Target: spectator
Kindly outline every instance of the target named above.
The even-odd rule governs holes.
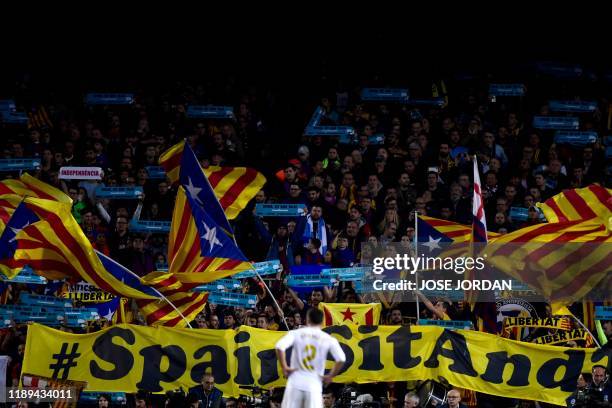
[[[461,395],[460,391],[456,389],[453,389],[447,392],[447,401],[446,403],[441,405],[441,408],[468,408],[463,404],[461,402]]]
[[[201,380],[201,384],[189,389],[189,394],[194,394],[199,402],[198,408],[220,408],[221,406],[223,393],[217,388],[215,386],[214,376],[208,373],[203,375]]]

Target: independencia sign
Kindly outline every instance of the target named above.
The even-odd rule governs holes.
[[[227,396],[238,396],[240,385],[258,385],[267,388],[285,385],[274,348],[276,343],[285,333],[242,326],[236,330],[182,329],[163,327],[156,328],[122,324],[89,334],[71,334],[33,323],[29,328],[22,371],[50,378],[87,381],[89,391],[135,392],[140,389],[156,392],[191,387],[200,382],[204,373],[212,372],[216,385]],[[561,405],[574,390],[579,373],[590,371],[594,364],[606,365],[609,357],[604,350],[559,347],[517,342],[481,332],[445,329],[433,326],[360,326],[354,329],[347,326],[331,326],[323,329],[339,340],[347,359],[336,382],[357,383],[437,379],[441,376],[456,386],[499,396],[519,395],[523,398]]]

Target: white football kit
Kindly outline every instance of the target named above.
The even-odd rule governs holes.
[[[336,362],[344,362],[346,357],[337,340],[320,329],[313,327],[306,327],[290,331],[276,343],[276,348],[285,351],[292,346],[291,359],[288,363],[290,368],[297,369],[289,375],[282,403],[282,408],[317,408],[322,407],[322,376],[324,375],[328,352],[330,353]]]

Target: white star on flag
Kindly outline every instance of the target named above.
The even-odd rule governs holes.
[[[205,234],[200,237],[210,243],[210,249],[212,252],[214,245],[217,245],[223,247],[223,246],[216,236],[216,227],[211,228],[210,229],[204,221],[203,225],[205,229]]]
[[[10,227],[10,228],[15,235],[7,242],[12,242],[16,240],[16,235],[24,228],[31,224],[30,223],[29,220],[27,223],[20,228],[18,228]]]
[[[107,313],[102,316],[108,320],[111,320],[114,314],[114,312],[109,306]]]
[[[189,184],[185,186],[187,190],[190,194],[194,200],[195,200],[202,205],[204,205],[203,204],[198,195],[202,190],[202,188],[197,187],[193,185],[191,178],[188,178],[189,182]]]
[[[431,252],[435,249],[440,249],[439,243],[441,240],[441,238],[435,239],[434,240],[432,236],[429,236],[429,240],[428,242],[423,244],[425,246],[429,248],[429,252]]]

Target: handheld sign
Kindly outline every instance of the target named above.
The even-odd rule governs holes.
[[[304,133],[305,136],[320,136],[347,137],[351,137],[355,135],[355,131],[353,127],[349,126],[316,126],[314,127],[307,127]]]
[[[414,99],[410,99],[406,102],[410,105],[423,106],[428,106],[441,107],[445,105],[445,99],[440,97],[441,98],[434,98]]]
[[[122,199],[139,199],[143,194],[143,187],[110,187],[98,186],[95,191],[96,198]]]
[[[257,302],[257,295],[252,295],[242,294],[227,292],[211,292],[208,298],[208,301],[213,304],[229,306],[241,307],[250,308],[255,307]]]
[[[458,329],[471,330],[473,326],[471,321],[466,321],[442,320],[418,319],[418,325],[431,326],[438,326],[449,329]]]
[[[321,271],[321,277],[331,277],[335,278],[339,281],[358,281],[363,279],[366,273],[372,270],[371,268],[367,267],[350,267],[348,268],[326,268]]]
[[[265,204],[258,203],[256,206],[256,216],[277,217],[287,217],[302,216],[306,216],[308,212],[307,206],[304,204]]]
[[[134,94],[130,93],[88,93],[85,98],[85,103],[88,105],[130,105],[134,103]]]
[[[235,279],[242,279],[257,276],[256,272],[261,276],[275,274],[281,270],[282,266],[279,260],[271,260],[268,261],[253,263],[254,270],[249,270],[238,273],[232,276]]]
[[[136,220],[131,220],[129,224],[129,229],[131,232],[144,233],[169,233],[171,226],[171,221],[158,221]]]
[[[322,107],[317,107],[314,112],[309,122],[308,123],[307,128],[311,128],[319,126],[321,120],[324,116],[324,108]]]
[[[3,274],[0,273],[0,280],[2,281],[15,283],[34,284],[44,285],[48,283],[47,279],[45,277],[35,274],[33,270],[28,266],[26,266],[14,277],[10,279]]]
[[[524,84],[517,83],[511,84],[504,84],[494,83],[489,85],[489,96],[525,96],[525,88]]]
[[[241,281],[234,279],[222,279],[203,285],[198,286],[193,290],[204,292],[223,291],[227,291],[238,290],[242,288]]]
[[[149,179],[166,179],[166,173],[163,167],[159,166],[146,166],[145,169],[147,173]]]
[[[598,137],[597,132],[589,131],[557,131],[554,138],[554,142],[558,144],[568,144],[573,146],[582,147],[592,144],[596,142]]]
[[[59,177],[61,179],[93,180],[101,180],[103,176],[103,170],[99,167],[83,167],[65,166],[60,168]]]
[[[541,62],[536,64],[536,67],[539,72],[561,79],[565,78],[568,79],[576,79],[581,77],[583,73],[583,69],[580,65],[574,64],[566,64],[547,62]]]
[[[23,125],[27,125],[29,121],[29,118],[26,113],[22,112],[8,111],[0,112],[0,116],[3,123],[8,124]]]
[[[550,129],[573,130],[579,130],[579,119],[575,117],[549,116],[535,116],[533,119],[533,127],[540,129]]]
[[[233,108],[230,106],[197,105],[192,105],[187,107],[186,114],[188,118],[218,119],[233,119],[234,115]]]
[[[589,112],[594,112],[597,108],[597,102],[593,101],[572,101],[550,100],[549,103],[549,110],[556,112],[576,112],[580,113]]]
[[[51,296],[35,295],[21,292],[19,299],[19,303],[23,305],[30,306],[43,306],[66,307],[71,308],[73,303],[69,300]]]
[[[41,163],[40,159],[34,158],[25,158],[21,159],[0,159],[0,171],[7,172],[15,171],[36,170],[40,169]]]
[[[15,101],[11,99],[6,99],[8,100],[0,100],[0,112],[12,112],[16,110],[16,106]]]
[[[287,285],[291,287],[302,287],[331,286],[338,281],[334,278],[328,277],[326,278],[319,275],[290,275],[287,279]]]
[[[396,102],[404,103],[408,101],[409,97],[409,90],[402,88],[364,88],[361,93],[361,99],[364,101]]]
[[[598,320],[612,320],[612,306],[596,306],[595,309],[595,319]]]
[[[527,221],[528,217],[528,210],[527,208],[519,207],[512,207],[511,206],[509,215],[513,222],[518,222],[516,221],[522,222]],[[545,219],[544,215],[539,208],[536,207],[536,208],[538,212],[538,217],[541,221]]]

